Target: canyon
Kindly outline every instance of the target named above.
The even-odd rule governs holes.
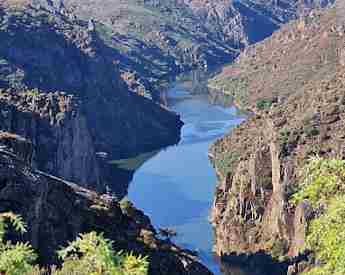
[[[183,123],[179,115],[171,110],[162,93],[179,74],[194,69],[208,69],[235,61],[208,82],[211,97],[231,97],[239,108],[254,112],[250,118],[214,144],[209,153],[219,179],[210,221],[215,229],[215,250],[218,255],[239,254],[252,254],[263,251],[274,258],[299,256],[304,240],[307,226],[313,211],[307,203],[302,203],[295,208],[289,204],[289,198],[298,187],[300,168],[312,155],[344,157],[344,63],[343,44],[344,26],[337,6],[323,11],[313,8],[323,8],[334,1],[283,1],[245,0],[238,1],[156,0],[141,1],[2,0],[0,6],[0,211],[12,211],[21,215],[28,224],[29,231],[22,237],[11,235],[12,239],[30,241],[39,254],[41,265],[58,264],[54,251],[83,232],[96,231],[115,241],[115,249],[150,256],[150,274],[202,275],[211,274],[193,252],[161,239],[146,215],[130,204],[123,206],[120,201],[127,193],[134,171],[117,167],[116,162],[179,143]],[[290,275],[303,270],[303,263],[289,266]]]
[[[122,81],[111,52],[98,37],[80,25],[71,22],[62,15],[52,15],[44,9],[26,8],[15,8],[11,6],[1,14],[1,43],[0,47],[1,65],[2,110],[1,130],[16,133],[32,141],[35,147],[33,158],[35,167],[68,180],[76,181],[87,187],[104,193],[108,188],[122,196],[124,188],[116,185],[116,176],[110,161],[158,148],[164,145],[177,143],[182,123],[177,115],[146,98],[130,92],[126,84]]]

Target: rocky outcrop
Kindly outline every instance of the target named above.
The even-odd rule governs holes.
[[[89,26],[94,32],[99,33],[104,42],[116,51],[119,61],[119,67],[124,77],[138,94],[158,100],[162,84],[170,80],[180,73],[195,68],[207,68],[230,62],[238,55],[239,51],[250,44],[260,41],[270,35],[284,23],[316,7],[324,6],[334,0],[316,1],[297,1],[293,0],[275,1],[243,0],[239,1],[221,0],[212,1],[194,0],[150,0],[140,1],[100,0],[87,2],[78,0],[65,0],[48,7],[56,12],[71,12],[79,18],[89,22]],[[43,7],[47,6],[46,0],[37,0]],[[63,9],[56,8],[63,1]]]
[[[215,232],[215,251],[222,256],[233,252],[237,253],[252,254],[263,251],[277,259],[282,259],[288,256],[295,257],[302,253],[308,224],[313,217],[313,209],[307,202],[303,202],[295,207],[290,201],[291,196],[299,189],[303,168],[311,156],[318,156],[328,158],[345,158],[345,82],[344,67],[341,63],[341,53],[344,46],[344,23],[335,15],[336,9],[332,8],[320,14],[316,13],[313,18],[306,19],[311,26],[303,25],[305,29],[323,29],[319,32],[314,32],[302,43],[304,31],[300,32],[301,21],[296,22],[255,47],[258,56],[274,43],[280,51],[290,42],[276,44],[277,37],[286,37],[286,32],[297,38],[296,43],[300,43],[299,49],[281,56],[278,63],[274,58],[269,61],[272,66],[286,64],[289,68],[285,79],[296,79],[298,88],[286,93],[286,86],[282,85],[281,78],[273,75],[262,83],[256,83],[261,89],[248,89],[249,100],[246,106],[256,112],[249,119],[213,145],[209,153],[219,177],[211,219]],[[326,56],[313,77],[306,77],[304,73],[313,70],[312,63],[302,63],[309,59],[301,54],[308,50],[311,62],[315,55]],[[266,99],[261,92],[268,91],[268,81],[276,88],[270,92],[279,97],[282,92],[282,98],[262,107],[252,103]],[[300,264],[290,268],[291,273],[303,270]],[[247,59],[243,55],[237,64],[230,69],[234,70]],[[260,64],[253,63],[246,68],[255,71]],[[290,55],[299,56],[301,60],[294,59],[288,64]],[[315,45],[324,45],[321,49]]]
[[[189,5],[196,14],[205,19],[209,28],[214,30],[225,42],[230,44],[237,48],[242,48],[254,43],[258,42],[269,36],[283,24],[292,19],[294,19],[301,15],[302,10],[305,12],[320,5],[315,1],[309,1],[310,3],[291,1],[263,1],[249,0],[233,1],[229,0],[223,1],[186,0],[185,2]],[[330,1],[324,1],[322,5],[327,5]]]
[[[19,94],[15,89],[0,93],[0,105],[1,109],[0,120],[0,130],[5,131],[14,132],[30,140],[33,148],[33,154],[25,158],[27,163],[41,170],[73,181],[77,181],[84,186],[102,192],[109,183],[106,183],[101,175],[101,167],[98,163],[102,160],[97,155],[89,128],[88,128],[85,116],[81,112],[78,100],[74,96],[61,93],[52,93],[46,94],[35,91],[27,91]],[[21,150],[14,149],[15,152],[21,152]],[[112,188],[116,191],[116,185]]]
[[[304,239],[308,222],[312,216],[312,209],[307,203],[303,203],[295,208],[290,205],[289,200],[294,191],[298,189],[302,168],[311,156],[334,157],[345,157],[345,142],[343,133],[345,125],[344,88],[344,82],[339,77],[339,73],[327,83],[318,83],[319,87],[297,96],[287,101],[284,105],[277,107],[266,114],[256,115],[240,126],[233,130],[231,134],[216,142],[210,151],[210,155],[219,177],[212,217],[212,222],[215,228],[216,236],[216,242],[215,247],[218,254],[224,254],[235,251],[242,253],[264,250],[270,253],[279,253],[275,256],[284,255],[297,256],[303,246]]]
[[[0,38],[2,42],[0,46],[0,88],[13,88],[10,94],[2,98],[3,108],[8,108],[2,113],[1,129],[19,134],[32,141],[35,151],[33,158],[34,165],[43,170],[66,179],[75,181],[100,192],[105,192],[108,188],[123,195],[125,189],[116,182],[116,167],[110,164],[110,161],[135,155],[178,142],[182,123],[177,115],[154,103],[150,100],[132,93],[121,79],[117,64],[116,53],[103,42],[94,32],[90,32],[83,23],[69,18],[70,14],[47,11],[43,5],[35,5],[23,2],[18,8],[10,1],[5,1],[0,11]],[[55,94],[50,91],[61,91],[65,93]]]
[[[103,232],[106,237],[114,241],[114,249],[118,250],[132,251],[137,254],[148,255],[150,264],[149,274],[156,275],[207,275],[211,274],[196,258],[190,251],[183,250],[170,242],[160,240],[150,222],[149,218],[140,211],[130,205],[123,209],[114,198],[108,195],[101,195],[83,188],[76,184],[61,179],[31,168],[26,161],[31,155],[31,143],[19,136],[3,132],[0,135],[0,143],[4,145],[0,149],[0,212],[11,211],[21,215],[27,224],[28,232],[22,237],[24,241],[29,241],[38,253],[40,264],[45,265],[55,264],[59,261],[55,251],[66,245],[68,241],[75,239],[79,233],[94,231]],[[10,235],[9,238],[15,239],[20,236]],[[12,153],[17,150],[19,154]]]
[[[208,82],[212,91],[224,93],[233,96],[237,104],[245,109],[251,109],[262,108],[273,103],[281,102],[290,95],[303,89],[304,85],[309,81],[321,79],[330,72],[333,73],[338,59],[335,49],[336,37],[344,31],[340,28],[338,30],[335,24],[339,9],[335,8],[323,15],[321,10],[314,10],[305,17],[284,26],[263,42],[249,47],[241,54],[234,64],[224,67],[223,71]]]

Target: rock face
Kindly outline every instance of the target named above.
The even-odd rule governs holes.
[[[216,191],[211,220],[215,230],[215,251],[219,254],[228,254],[232,252],[249,254],[264,251],[276,258],[283,256],[298,256],[302,251],[308,223],[313,216],[313,209],[304,201],[295,208],[290,202],[291,195],[297,190],[301,181],[302,169],[310,157],[315,156],[345,158],[345,70],[341,62],[341,55],[344,45],[344,27],[343,20],[336,16],[337,8],[332,8],[322,13],[314,13],[313,17],[300,20],[289,25],[269,39],[253,48],[256,52],[258,62],[246,63],[255,60],[247,51],[232,68],[227,69],[235,74],[231,81],[237,77],[238,66],[242,76],[241,65],[247,63],[248,75],[253,76],[263,69],[261,63],[268,49],[284,52],[288,44],[297,43],[299,49],[293,48],[293,52],[286,51],[284,56],[276,57],[266,61],[266,70],[281,69],[280,73],[287,72],[282,76],[275,73],[261,82],[255,83],[260,89],[248,89],[248,101],[243,105],[255,112],[249,119],[213,145],[210,151],[210,155],[218,175],[219,181]],[[268,96],[282,97],[269,105],[258,106],[255,102]],[[315,74],[310,76],[316,56],[324,58],[316,63]],[[291,79],[296,79],[293,90],[288,89]],[[284,43],[277,38],[288,38]],[[248,88],[252,85],[254,80],[249,80]],[[269,87],[275,87],[269,95]],[[290,60],[291,55],[296,58]],[[275,52],[270,53],[275,57]]]
[[[336,63],[339,61],[335,48],[337,32],[342,32],[342,29],[336,30],[335,23],[338,11],[334,9],[332,14],[330,11],[327,15],[320,16],[320,11],[313,11],[307,16],[288,24],[274,34],[264,42],[248,47],[239,57],[233,65],[224,67],[222,73],[218,75],[209,82],[210,86],[216,90],[220,90],[234,97],[237,104],[243,108],[253,110],[265,101],[270,104],[276,102],[282,101],[291,94],[303,89],[304,85],[310,80],[316,80],[322,78],[330,72],[335,72]]]
[[[11,211],[21,215],[24,219],[28,226],[28,232],[22,237],[24,241],[29,241],[39,254],[39,260],[42,265],[56,264],[58,260],[55,251],[77,237],[79,233],[94,231],[104,232],[105,237],[114,240],[114,249],[119,250],[131,251],[149,256],[150,265],[149,274],[156,275],[210,275],[211,273],[195,259],[189,251],[184,251],[170,242],[162,241],[158,238],[155,230],[152,226],[148,217],[138,210],[131,206],[121,209],[117,201],[113,197],[106,195],[101,195],[83,188],[73,183],[68,182],[31,168],[27,161],[31,156],[32,143],[19,136],[3,132],[0,136],[0,141],[3,145],[0,150],[0,212]],[[18,156],[12,152],[17,150]],[[18,238],[14,234],[11,238]]]
[[[41,170],[71,180],[78,181],[84,186],[100,191],[105,190],[106,183],[102,181],[101,170],[95,149],[91,134],[87,124],[85,116],[82,113],[75,97],[57,93],[41,94],[30,91],[19,93],[13,90],[1,92],[0,101],[1,110],[0,119],[0,128],[4,131],[11,131],[23,136],[32,142],[33,153],[26,161]]]
[[[90,27],[99,34],[108,46],[115,50],[118,56],[120,70],[126,82],[139,94],[159,100],[159,92],[162,80],[168,81],[178,74],[197,67],[206,68],[230,62],[238,55],[240,50],[249,45],[268,37],[284,23],[316,7],[324,6],[334,0],[316,1],[300,1],[292,0],[278,1],[244,0],[237,1],[225,0],[208,1],[200,0],[146,0],[142,1],[98,0],[94,1],[64,0],[64,11],[71,11],[79,18],[93,23]]]
[[[269,36],[283,24],[298,17],[314,8],[325,6],[334,1],[271,1],[243,0],[239,1],[227,0],[205,1],[207,0],[184,0],[193,9],[196,14],[205,19],[209,28],[221,35],[223,40],[237,48],[241,48],[260,41]]]
[[[150,100],[132,93],[121,79],[116,63],[117,59],[113,49],[107,47],[97,35],[87,30],[83,23],[71,21],[67,15],[48,12],[41,6],[25,6],[22,2],[19,7],[13,6],[11,1],[5,1],[0,11],[0,38],[2,42],[0,46],[0,88],[13,88],[9,94],[2,97],[2,106],[7,109],[2,112],[1,129],[22,135],[32,141],[35,149],[33,160],[35,167],[66,179],[75,181],[101,192],[105,192],[106,187],[123,194],[123,188],[118,189],[114,179],[115,167],[108,163],[112,160],[132,156],[141,152],[145,152],[178,142],[182,123],[177,115],[168,111]],[[54,94],[50,91],[61,91],[65,93]]]

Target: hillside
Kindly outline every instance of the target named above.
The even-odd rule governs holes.
[[[293,0],[277,1],[277,2],[257,0],[225,1],[165,0],[123,1],[117,0],[93,1],[65,0],[56,2],[54,10],[75,15],[85,21],[98,32],[107,45],[116,50],[118,57],[120,70],[125,81],[139,94],[158,100],[161,86],[181,72],[195,68],[207,68],[221,65],[231,61],[238,55],[239,51],[250,44],[260,41],[270,35],[283,24],[305,12],[320,5],[320,1],[297,2]],[[321,1],[322,7],[333,0]],[[42,5],[45,6],[45,0],[41,0]]]
[[[123,189],[117,181],[122,180],[126,186],[128,179],[116,179],[115,167],[109,163],[116,159],[125,158],[178,142],[182,123],[177,115],[154,103],[150,100],[133,93],[121,78],[116,62],[116,55],[96,34],[77,22],[71,20],[64,15],[52,13],[40,6],[25,6],[23,2],[5,1],[0,11],[0,38],[2,42],[0,46],[0,86],[4,91],[1,99],[3,111],[1,115],[1,130],[19,134],[32,141],[36,152],[33,156],[36,167],[53,174],[82,184],[90,188],[103,192],[108,188],[123,195]]]
[[[310,158],[316,156],[327,159],[345,159],[344,137],[345,122],[345,69],[343,60],[344,30],[344,21],[337,6],[322,12],[313,12],[311,16],[291,23],[268,39],[243,53],[234,66],[224,69],[223,73],[211,81],[212,87],[222,88],[224,93],[231,92],[239,104],[255,112],[252,116],[229,134],[215,143],[210,150],[210,156],[218,175],[219,181],[216,191],[211,220],[215,230],[215,250],[218,254],[266,252],[276,259],[298,256],[303,250],[309,222],[317,212],[306,200],[297,205],[291,204],[291,198],[301,187],[304,168]],[[303,271],[303,266],[290,266],[290,275]],[[240,88],[235,82],[240,80],[247,76],[247,83]],[[218,86],[221,80],[226,86]],[[244,90],[245,94],[238,94]]]
[[[21,215],[28,226],[28,230],[20,241],[29,241],[39,256],[38,263],[45,266],[59,263],[56,251],[76,238],[79,233],[88,233],[92,231],[103,233],[105,237],[114,241],[114,250],[119,251],[128,251],[147,256],[150,264],[149,269],[149,274],[156,275],[210,275],[209,271],[200,264],[192,252],[180,248],[170,242],[162,240],[152,226],[148,217],[131,205],[120,204],[112,196],[99,194],[81,187],[75,183],[69,182],[32,168],[29,161],[33,152],[32,143],[22,137],[1,131],[0,136],[1,147],[0,152],[0,212],[13,211],[17,214]],[[8,238],[15,239],[20,237],[13,234]]]
[[[248,48],[240,55],[233,65],[226,66],[221,73],[214,78],[210,80],[209,85],[212,89],[221,90],[223,93],[232,95],[237,103],[243,108],[254,109],[264,100],[270,103],[281,101],[288,97],[291,94],[300,91],[308,81],[317,80],[334,71],[337,60],[336,52],[334,50],[336,42],[336,35],[339,30],[335,29],[330,31],[336,21],[335,12],[326,14],[321,16],[320,11],[313,11],[310,15],[285,26],[281,30],[276,32],[262,43],[259,43]]]

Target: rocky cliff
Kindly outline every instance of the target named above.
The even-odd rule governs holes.
[[[243,100],[242,105],[255,112],[249,119],[226,136],[215,143],[210,150],[210,155],[217,173],[219,181],[216,191],[211,220],[215,230],[215,252],[225,255],[233,252],[248,254],[263,251],[277,259],[283,259],[289,256],[294,257],[302,253],[308,223],[313,216],[313,208],[305,201],[295,207],[290,202],[291,195],[299,189],[303,168],[309,158],[313,156],[345,158],[345,80],[343,59],[344,43],[344,26],[340,11],[337,6],[321,13],[315,12],[310,16],[288,25],[268,39],[243,54],[235,65],[226,69],[220,77],[231,85],[222,88]],[[248,77],[245,86],[240,88],[234,83],[243,77]],[[294,274],[304,268],[293,265],[290,269],[290,274]],[[244,90],[246,94],[241,97],[237,94]],[[278,56],[278,52],[286,54]],[[244,64],[248,71],[244,72]]]
[[[72,15],[53,12],[42,6],[23,1],[3,1],[0,11],[0,38],[2,42],[0,46],[0,88],[13,88],[10,92],[2,96],[1,129],[19,134],[32,141],[35,149],[33,159],[35,167],[66,179],[75,181],[101,192],[105,192],[107,186],[123,195],[123,187],[116,186],[116,172],[110,161],[149,151],[178,142],[182,124],[178,116],[148,99],[131,92],[120,76],[114,49],[107,47],[99,37],[82,22],[76,21]],[[54,94],[55,90],[62,92]]]
[[[129,251],[143,255],[147,255],[150,263],[149,274],[156,275],[207,275],[212,274],[200,264],[190,251],[183,250],[168,241],[163,241],[159,239],[147,216],[130,205],[120,207],[119,203],[113,197],[96,193],[83,188],[76,184],[61,179],[31,168],[28,162],[33,152],[33,147],[31,142],[20,136],[4,132],[0,132],[0,147],[0,212],[12,211],[22,216],[27,224],[28,232],[22,237],[24,241],[29,241],[38,253],[40,264],[45,265],[57,264],[58,260],[56,252],[61,246],[66,246],[68,241],[74,240],[80,233],[93,231],[104,232],[105,237],[114,240],[114,249]],[[9,234],[9,238],[15,239],[19,236]]]
[[[269,36],[283,24],[302,15],[315,8],[323,7],[334,1],[291,1],[287,0],[283,1],[241,0],[242,1],[222,0],[211,1],[203,0],[185,0],[189,7],[202,18],[206,19],[206,26],[223,38],[224,42],[232,45],[236,48],[242,48],[254,43],[258,42]]]
[[[324,6],[334,0],[324,0],[300,1],[290,0],[278,1],[244,0],[237,1],[225,0],[208,1],[198,0],[160,0],[122,1],[118,0],[94,1],[65,0],[55,3],[53,9],[59,12],[71,12],[79,18],[89,22],[89,27],[99,33],[107,45],[117,51],[120,70],[125,81],[139,94],[159,100],[159,87],[164,83],[180,73],[197,67],[206,68],[220,65],[231,61],[238,55],[239,51],[250,44],[260,41],[270,35],[284,23],[316,7]],[[45,5],[45,0],[36,1],[39,2]]]
[[[233,96],[237,104],[243,108],[252,110],[265,107],[265,103],[269,105],[273,103],[282,101],[290,95],[302,89],[308,81],[320,79],[329,73],[334,73],[338,58],[336,51],[337,35],[342,32],[342,28],[335,25],[337,11],[334,8],[333,13],[329,12],[321,16],[321,10],[314,10],[310,14],[283,27],[264,42],[256,44],[247,48],[232,65],[224,67],[223,71],[214,78],[210,80],[210,87],[229,95]]]

